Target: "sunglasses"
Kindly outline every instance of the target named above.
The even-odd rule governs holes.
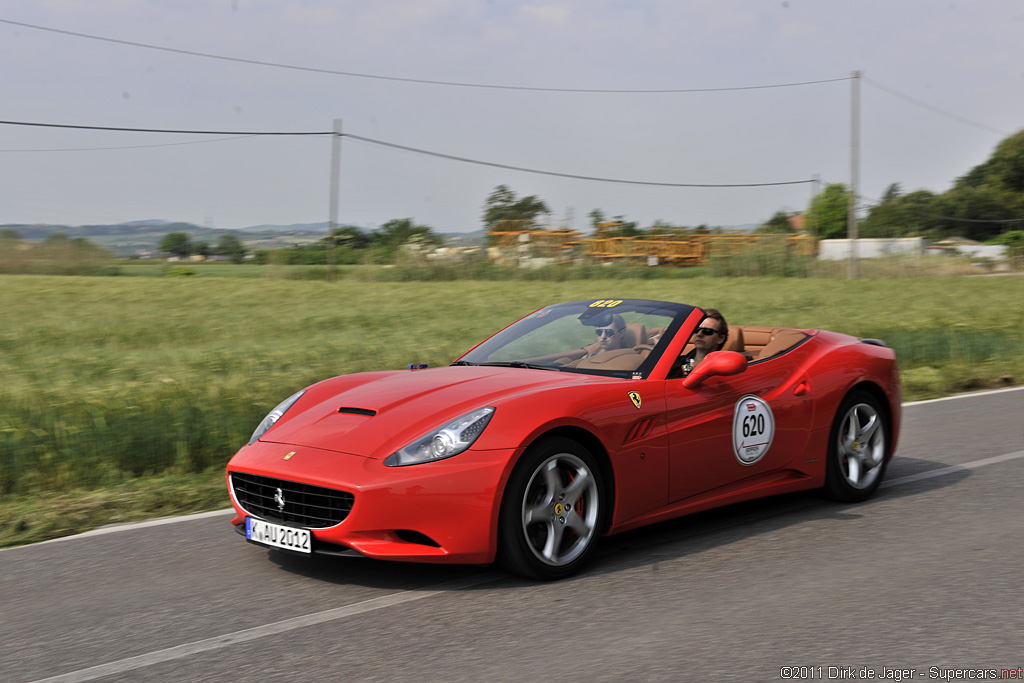
[[[619,331],[612,328],[595,328],[595,333],[598,337],[611,336],[615,334]]]
[[[706,327],[698,327],[696,330],[696,334],[707,336],[716,334],[720,334],[720,331],[712,328]]]

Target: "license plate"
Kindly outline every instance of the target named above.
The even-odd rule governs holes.
[[[246,538],[257,543],[302,553],[311,553],[311,535],[309,530],[279,525],[270,523],[250,517],[246,517]]]

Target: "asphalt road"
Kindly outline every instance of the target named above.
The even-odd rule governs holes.
[[[490,568],[404,565],[353,558],[298,558],[248,545],[230,528],[228,512],[119,528],[0,552],[0,681],[246,681],[708,681],[865,680],[865,667],[888,680],[995,680],[1001,670],[1024,666],[1024,389],[908,405],[899,451],[876,498],[858,505],[840,505],[806,494],[783,496],[694,516],[604,540],[600,554],[582,575],[558,583],[533,583]],[[988,668],[995,676],[968,675]]]

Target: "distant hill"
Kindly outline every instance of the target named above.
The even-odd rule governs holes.
[[[72,238],[84,238],[109,250],[118,256],[124,257],[139,253],[156,251],[159,244],[166,234],[173,232],[186,232],[192,241],[204,241],[213,245],[225,234],[233,234],[250,249],[269,249],[314,242],[326,235],[326,222],[321,230],[315,229],[319,224],[298,224],[287,226],[257,226],[240,230],[208,228],[189,223],[152,219],[105,225],[88,225],[76,226],[45,224],[5,224],[0,227],[16,230],[22,238],[31,241],[43,241],[52,233],[62,233]]]
[[[246,227],[239,229],[238,232],[268,232],[272,233],[295,232],[307,232],[327,234],[328,230],[328,222],[320,222],[318,223],[308,223],[284,225],[273,225],[269,224]]]
[[[202,227],[191,223],[170,221],[158,219],[146,219],[115,224],[74,226],[47,224],[5,224],[0,227],[16,230],[22,238],[31,241],[43,241],[52,233],[62,233],[72,238],[81,237],[101,246],[121,257],[156,251],[160,242],[166,234],[173,232],[185,232],[193,242],[203,241],[213,245],[225,234],[233,234],[249,249],[273,249],[316,242],[327,234],[328,222],[275,225],[268,224],[251,226],[235,230]],[[440,233],[446,240],[463,244],[484,243],[484,231],[471,233]],[[372,232],[366,227],[354,226],[366,232]]]

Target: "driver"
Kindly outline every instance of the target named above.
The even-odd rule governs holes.
[[[621,315],[615,314],[611,316],[611,321],[608,325],[601,327],[595,327],[595,333],[598,338],[598,347],[592,352],[583,357],[592,357],[608,351],[617,350],[622,348],[623,332],[626,326],[624,320]]]
[[[694,346],[693,350],[680,358],[681,366],[681,376],[685,377],[711,352],[721,350],[728,338],[728,327],[724,316],[716,309],[705,309],[705,318],[697,328],[692,339]]]

